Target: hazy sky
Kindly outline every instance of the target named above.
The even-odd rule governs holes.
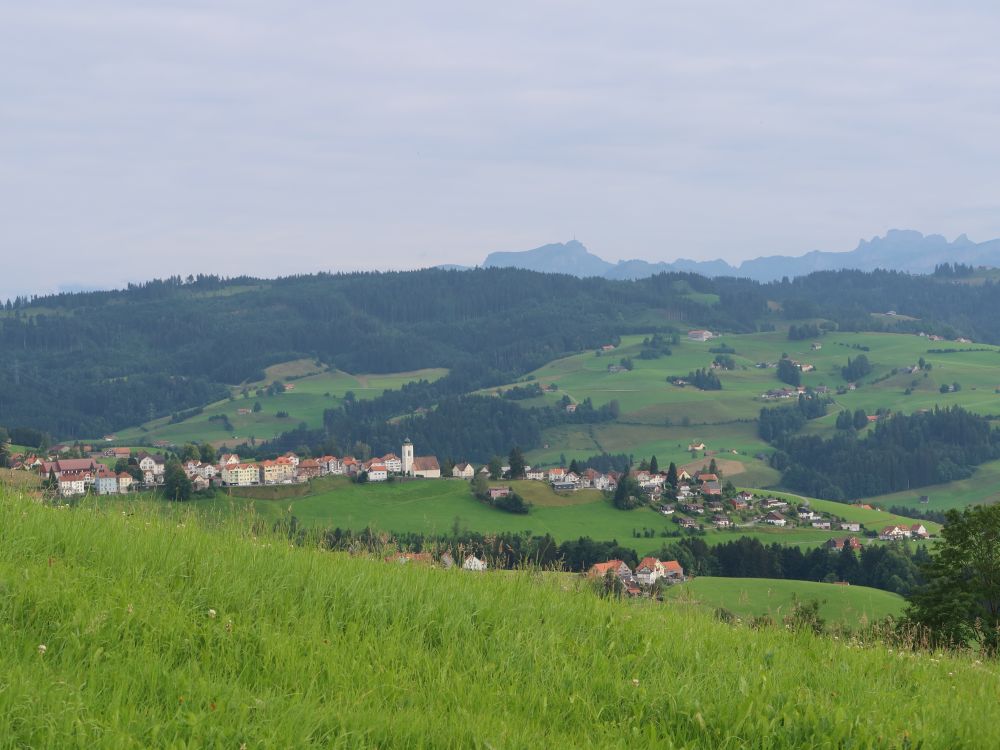
[[[606,259],[726,258],[853,248],[858,240],[898,227],[982,240],[1000,235],[1000,10],[995,2],[715,2],[711,0],[630,2],[338,2],[42,0],[0,5],[0,297],[73,285],[104,286],[178,273],[279,275],[317,270],[410,268],[448,262],[474,264],[492,250],[523,249],[576,237]]]

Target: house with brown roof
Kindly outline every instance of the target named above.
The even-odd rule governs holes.
[[[631,578],[632,572],[628,565],[620,560],[611,560],[601,563],[596,563],[592,565],[588,572],[588,577],[599,578],[603,578],[608,572],[612,572],[620,578]]]

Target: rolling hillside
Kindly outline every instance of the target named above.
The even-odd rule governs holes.
[[[994,747],[1000,742],[995,695],[1000,685],[996,666],[964,658],[902,653],[778,629],[751,630],[719,623],[687,606],[601,600],[588,591],[531,574],[474,574],[386,564],[375,558],[339,556],[264,533],[248,518],[205,529],[195,516],[135,505],[129,513],[49,508],[0,493],[0,712],[0,745],[43,747],[215,746],[220,747],[594,747],[609,748]]]

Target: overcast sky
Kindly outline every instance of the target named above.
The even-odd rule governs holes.
[[[491,250],[518,250],[575,237],[604,258],[739,260],[764,254],[853,249],[858,240],[898,227],[982,240],[1000,236],[1000,10],[995,2],[716,2],[711,0],[630,2],[338,2],[42,0],[0,5],[0,298],[70,286],[113,286],[150,277],[203,272],[271,276],[320,270],[413,268],[441,263],[476,264]]]

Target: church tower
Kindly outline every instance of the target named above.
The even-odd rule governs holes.
[[[403,443],[402,448],[402,473],[407,476],[412,473],[414,458],[414,452],[413,445],[410,439],[406,438]]]

